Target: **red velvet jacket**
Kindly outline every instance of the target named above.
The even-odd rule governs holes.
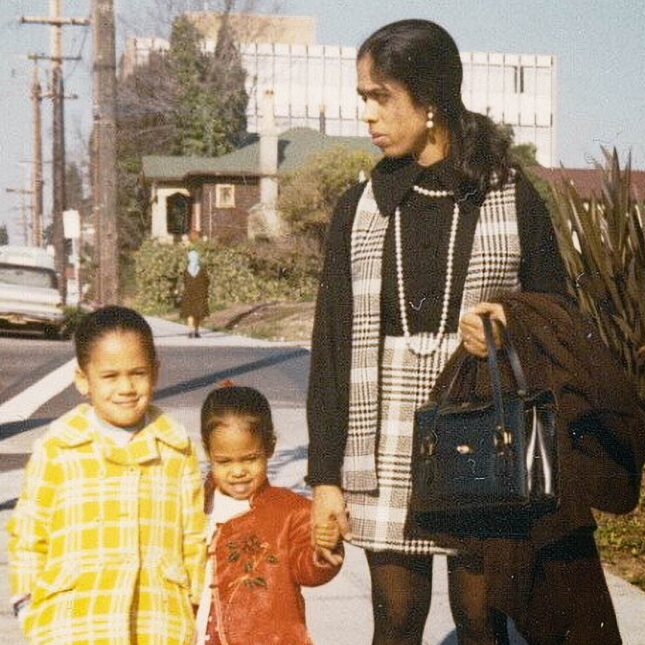
[[[208,624],[209,642],[221,645],[308,645],[312,643],[306,628],[304,600],[300,590],[301,586],[318,586],[331,580],[338,572],[340,567],[315,564],[313,550],[310,544],[311,536],[310,521],[311,501],[288,490],[267,485],[258,492],[251,501],[251,510],[219,526],[209,548],[209,553],[213,569],[213,599]]]

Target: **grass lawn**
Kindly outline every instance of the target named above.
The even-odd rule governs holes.
[[[641,494],[638,508],[630,514],[619,516],[614,516],[604,513],[596,513],[596,517],[599,527],[596,536],[602,559],[615,573],[645,591],[645,474],[641,487]]]

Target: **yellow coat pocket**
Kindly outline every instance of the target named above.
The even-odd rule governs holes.
[[[73,589],[76,585],[80,574],[79,571],[66,567],[55,567],[48,570],[45,570],[38,580],[32,594],[31,602],[33,606],[52,596],[61,592]]]

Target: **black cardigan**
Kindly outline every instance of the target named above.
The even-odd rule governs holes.
[[[350,242],[353,218],[365,184],[356,184],[340,198],[329,227],[325,257],[318,295],[313,333],[307,408],[309,435],[309,452],[307,482],[311,485],[339,483],[346,438],[349,402],[349,374],[351,357],[352,301]],[[448,240],[453,203],[451,198],[430,199],[411,190],[414,184],[431,189],[449,189],[459,196],[456,174],[447,159],[425,169],[407,158],[395,160],[384,159],[373,169],[372,182],[375,198],[381,213],[391,216],[398,205],[401,210],[402,246],[405,287],[408,302],[424,304],[407,309],[411,333],[437,331],[442,302]],[[535,190],[522,173],[517,173],[516,202],[521,254],[519,278],[524,291],[566,293],[566,276],[547,209]],[[472,199],[466,199],[461,206],[453,269],[453,288],[446,331],[453,332],[457,329],[460,304],[480,205]],[[382,335],[401,335],[392,229],[390,225],[386,234],[383,265],[382,306]]]

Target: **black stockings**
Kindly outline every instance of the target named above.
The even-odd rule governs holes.
[[[486,601],[486,586],[484,576],[478,561],[459,557],[449,557],[448,561],[450,606],[457,631],[459,645],[508,645],[509,641],[507,632],[506,617],[502,613],[488,607]]]
[[[432,586],[432,556],[410,556],[392,552],[366,552],[371,577],[374,626],[373,645],[420,645],[430,605]],[[460,558],[449,558],[449,596],[460,645],[508,645],[505,616],[487,609],[484,579],[481,572],[471,561]]]
[[[419,645],[422,641],[422,636],[426,620],[430,607],[432,580],[432,557],[407,556],[393,552],[366,552],[372,583],[372,601],[374,621],[374,632],[373,645]]]

